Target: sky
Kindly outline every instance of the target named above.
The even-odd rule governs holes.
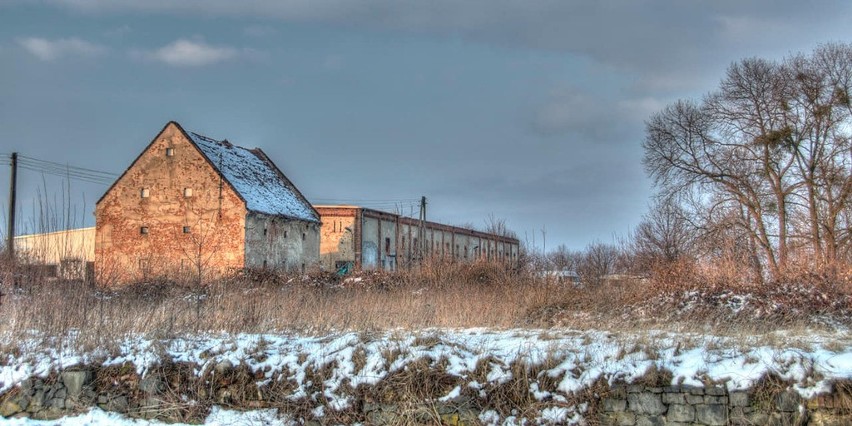
[[[852,42],[852,1],[665,1],[643,0],[585,1],[436,0],[428,1],[370,0],[146,0],[0,0],[0,201],[5,235],[9,191],[8,154],[15,151],[29,158],[120,175],[170,119],[187,129],[249,148],[260,146],[312,202],[323,204],[347,203],[417,215],[417,199],[428,197],[427,219],[455,225],[485,226],[489,217],[503,220],[528,246],[547,251],[561,244],[577,250],[594,241],[610,242],[629,233],[646,211],[655,191],[641,164],[645,120],[676,99],[697,98],[714,89],[731,63],[751,56],[778,60],[828,42]],[[93,226],[94,204],[109,186],[21,169],[18,184],[18,234],[46,229],[42,217],[61,226]],[[44,216],[45,204],[58,213]]]

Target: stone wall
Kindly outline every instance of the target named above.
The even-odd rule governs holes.
[[[0,416],[10,418],[55,419],[96,407],[133,417],[178,422],[197,422],[204,418],[206,409],[215,404],[238,409],[279,408],[310,425],[320,425],[322,419],[311,418],[309,403],[307,411],[290,413],[287,408],[299,410],[298,402],[277,397],[282,390],[273,386],[287,386],[276,380],[258,388],[255,376],[243,365],[235,366],[224,360],[197,375],[198,366],[177,364],[157,369],[144,376],[139,376],[131,364],[101,368],[74,368],[42,378],[31,378],[0,396]],[[598,389],[604,397],[587,402],[586,424],[637,426],[652,425],[802,425],[835,426],[852,424],[852,406],[849,395],[844,391],[804,400],[795,392],[780,386],[770,389],[729,392],[723,387],[617,385],[607,389]],[[373,402],[367,389],[363,400],[354,405],[351,419],[373,425],[416,424],[476,425],[481,423],[481,414],[489,409],[486,401],[466,396],[446,400],[431,399],[420,402]],[[576,395],[572,399],[579,405],[583,405],[579,395],[593,395],[589,392]]]
[[[601,401],[599,420],[602,425],[637,426],[650,425],[703,425],[710,426],[733,425],[846,425],[852,422],[849,410],[845,410],[839,399],[831,395],[805,400],[792,390],[766,391],[740,391],[728,392],[725,387],[715,386],[705,387],[683,386],[655,387],[636,385],[613,386],[611,394]]]

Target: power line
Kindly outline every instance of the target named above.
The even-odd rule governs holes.
[[[42,167],[56,169],[65,171],[68,170],[79,173],[94,176],[109,178],[114,178],[118,176],[113,173],[66,164],[43,160],[21,155],[20,157],[25,161],[37,166]]]
[[[50,161],[40,159],[23,155],[18,155],[18,165],[20,168],[49,175],[52,175],[85,182],[103,185],[111,185],[118,176],[114,173]],[[0,164],[5,165],[11,165],[10,161],[7,156],[3,156]]]

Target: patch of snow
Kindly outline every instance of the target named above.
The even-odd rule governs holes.
[[[461,393],[461,386],[457,386],[451,390],[448,394],[438,399],[442,402],[447,402],[459,397]]]
[[[806,399],[829,390],[833,380],[852,378],[852,344],[845,334],[803,336],[779,333],[772,339],[783,343],[770,346],[743,342],[748,336],[735,338],[656,332],[613,334],[595,331],[548,330],[546,340],[538,330],[512,330],[500,331],[474,329],[470,330],[446,330],[419,335],[395,331],[367,339],[355,332],[315,336],[280,334],[199,335],[165,341],[130,336],[121,343],[117,353],[77,353],[73,348],[73,334],[66,338],[50,340],[34,334],[30,340],[19,342],[19,350],[2,356],[0,363],[0,394],[29,377],[41,377],[74,365],[96,362],[106,365],[133,364],[140,375],[144,375],[165,357],[198,365],[196,373],[200,375],[218,365],[245,366],[258,375],[257,385],[261,386],[280,378],[294,382],[294,391],[285,397],[295,401],[311,398],[328,401],[321,414],[350,407],[352,403],[351,389],[376,384],[393,373],[423,359],[459,378],[459,384],[440,400],[447,401],[460,396],[463,389],[470,388],[485,397],[492,386],[512,380],[513,362],[534,366],[547,362],[551,367],[530,378],[530,397],[556,405],[566,403],[569,394],[587,387],[600,379],[631,382],[652,369],[671,371],[672,382],[701,387],[706,380],[724,381],[729,390],[745,389],[770,372],[794,383],[794,389]],[[541,421],[569,423],[582,416],[583,408],[572,410],[551,410],[541,414]],[[516,414],[503,419],[495,412],[485,411],[480,419],[485,424],[519,424],[524,421]],[[114,424],[109,415],[92,409],[82,424]],[[472,378],[482,360],[487,360],[487,374],[483,383]],[[309,383],[310,371],[327,370],[322,383]],[[556,389],[542,387],[542,379],[556,383]],[[227,415],[227,411],[216,409],[213,421]],[[651,349],[636,342],[653,342]],[[78,420],[62,419],[65,425]],[[253,415],[272,416],[264,411]],[[799,344],[787,345],[788,340]]]
[[[260,154],[248,149],[191,132],[188,133],[192,141],[235,189],[245,201],[248,210],[271,215],[279,215],[312,222],[319,222],[311,206],[278,174],[273,165],[262,158]]]

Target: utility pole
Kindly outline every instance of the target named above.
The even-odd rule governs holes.
[[[15,256],[14,247],[15,225],[16,199],[17,162],[18,156],[17,151],[11,154],[11,170],[10,187],[9,210],[9,218],[7,232],[7,254],[9,257],[10,265],[14,264]]]
[[[425,231],[424,227],[426,219],[426,197],[422,195],[420,204],[419,227],[418,232],[419,242],[419,246],[418,248],[421,260],[423,259],[425,251]]]

